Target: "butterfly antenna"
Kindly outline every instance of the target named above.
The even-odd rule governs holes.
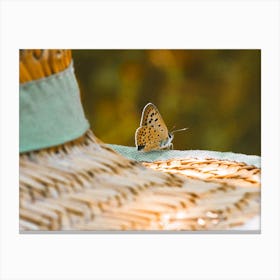
[[[182,131],[184,131],[188,129],[189,128],[181,128],[183,129],[180,129],[176,130],[170,132],[172,133]]]

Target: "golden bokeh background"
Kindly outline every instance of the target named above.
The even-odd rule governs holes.
[[[81,91],[82,101],[86,115],[96,136],[106,143],[134,146],[134,134],[139,125],[142,109],[149,102],[155,103],[170,130],[175,125],[177,129],[187,127],[188,131],[175,133],[174,149],[188,150],[193,149],[224,151],[261,155],[261,50],[73,50],[73,55],[75,71]]]

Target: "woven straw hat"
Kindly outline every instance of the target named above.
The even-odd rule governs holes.
[[[170,152],[166,158],[156,157],[152,160],[138,159],[141,155],[133,148],[111,146],[101,142],[90,129],[81,104],[79,91],[74,72],[71,51],[67,50],[20,50],[20,175],[19,210],[21,231],[42,230],[220,230],[233,228],[242,225],[252,218],[260,215],[260,169],[258,165],[250,163],[244,155],[241,161],[225,156],[198,156],[194,153],[174,158]],[[131,151],[130,157],[126,157],[126,151]],[[168,154],[161,152],[160,156]]]

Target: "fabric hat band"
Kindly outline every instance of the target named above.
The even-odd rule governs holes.
[[[78,138],[84,134],[89,127],[89,123],[85,117],[82,105],[80,99],[79,89],[74,72],[73,62],[65,70],[56,74],[37,80],[25,83],[20,85],[20,119],[19,123],[20,137],[20,153],[36,150],[53,146],[59,145]]]

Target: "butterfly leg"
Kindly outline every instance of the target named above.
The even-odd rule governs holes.
[[[159,148],[162,150],[168,150],[173,149],[173,145],[171,142],[170,144],[164,147]]]

